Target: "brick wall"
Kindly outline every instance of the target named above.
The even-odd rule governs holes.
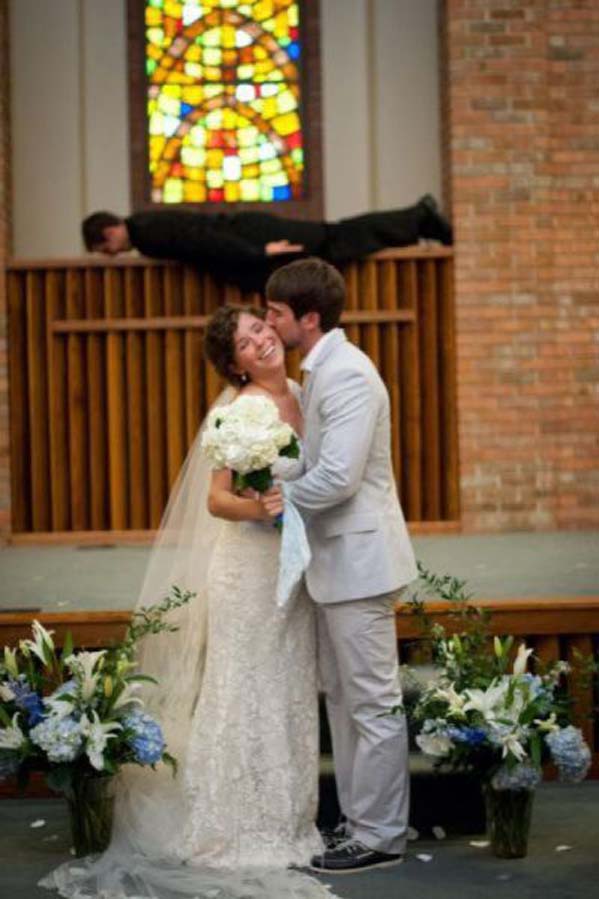
[[[490,530],[595,527],[599,524],[599,3],[595,0],[447,0],[445,7],[445,122],[447,186],[456,233],[456,283],[459,363],[458,370],[463,519],[468,530]]]
[[[9,431],[8,412],[7,346],[6,323],[6,287],[4,266],[9,250],[10,239],[9,232],[10,187],[9,174],[9,124],[8,101],[8,82],[7,5],[6,0],[0,0],[0,542],[6,535],[9,527],[10,507]]]

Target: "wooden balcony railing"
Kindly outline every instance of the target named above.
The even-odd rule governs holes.
[[[223,385],[202,357],[202,331],[208,315],[223,302],[260,301],[259,295],[241,295],[236,288],[218,285],[210,276],[178,265],[137,258],[112,261],[92,256],[85,259],[11,262],[8,271],[9,371],[13,541],[66,539],[92,541],[146,538],[159,522],[168,493],[202,417]],[[393,457],[400,496],[409,522],[455,527],[459,514],[452,250],[411,248],[385,251],[346,268],[348,300],[343,322],[350,339],[363,348],[376,364],[390,391],[393,422]],[[290,375],[298,375],[298,357],[290,354]]]

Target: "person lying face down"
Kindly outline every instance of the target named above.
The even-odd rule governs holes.
[[[209,213],[181,209],[138,212],[124,218],[110,212],[95,212],[82,222],[83,241],[87,250],[113,256],[134,249],[151,258],[171,259],[208,270],[218,278],[238,285],[243,290],[263,290],[265,282],[274,269],[303,254],[322,258],[338,266],[391,246],[404,246],[417,243],[420,239],[437,240],[444,244],[452,243],[452,228],[439,213],[433,198],[427,195],[413,206],[402,209],[368,213],[334,222],[310,221],[288,218],[266,212]]]

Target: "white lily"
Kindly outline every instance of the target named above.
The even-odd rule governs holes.
[[[15,695],[11,688],[6,684],[0,684],[0,700],[7,702],[12,701],[15,697]]]
[[[436,757],[442,757],[448,754],[453,747],[453,743],[447,735],[440,733],[422,733],[416,736],[416,743],[425,755]]]
[[[84,701],[88,701],[94,695],[100,674],[99,670],[94,670],[100,665],[100,661],[106,653],[106,649],[101,651],[91,652],[82,651],[71,655],[65,659],[65,664],[80,683],[81,685],[81,696]]]
[[[497,741],[502,747],[502,757],[504,758],[511,753],[519,762],[527,757],[526,751],[522,745],[517,732],[511,731],[506,732],[498,732],[494,735]]]
[[[50,711],[50,717],[57,719],[61,719],[67,717],[72,714],[74,706],[72,702],[58,698],[50,697],[44,699],[44,704]]]
[[[528,659],[533,652],[533,649],[527,648],[525,644],[521,643],[518,649],[517,655],[513,667],[513,675],[521,675],[526,672],[528,664]]]
[[[18,750],[26,739],[17,722],[19,713],[16,713],[13,717],[11,725],[0,730],[0,749]]]
[[[80,724],[82,733],[86,740],[85,751],[93,767],[100,771],[104,769],[104,762],[103,753],[109,740],[117,735],[113,732],[123,729],[119,723],[115,722],[102,723],[96,711],[92,711],[92,720],[85,715],[82,716]]]
[[[54,643],[51,636],[55,631],[48,631],[35,619],[32,624],[33,640],[22,640],[19,645],[22,651],[27,655],[31,653],[37,656],[44,665],[46,664],[46,656],[44,650],[54,651]]]
[[[134,695],[135,691],[141,689],[142,684],[134,682],[132,683],[127,683],[121,694],[112,706],[112,710],[114,711],[127,705],[135,704],[144,705],[143,701],[141,698]]]
[[[12,649],[5,645],[4,650],[4,666],[12,677],[17,678],[19,673],[16,657],[17,655],[17,649]]]
[[[464,691],[469,700],[463,705],[463,711],[475,710],[479,712],[485,720],[492,722],[497,718],[497,711],[500,706],[503,713],[505,703],[505,695],[507,691],[507,686],[505,682],[493,683],[485,690],[477,689],[468,689]]]
[[[465,698],[455,690],[455,686],[452,682],[448,687],[439,687],[433,692],[433,697],[447,702],[449,706],[449,712],[454,715],[463,716],[464,710]]]
[[[548,718],[543,720],[541,719],[534,719],[533,723],[537,726],[539,730],[549,733],[558,731],[560,728],[558,724],[555,712],[552,712]]]

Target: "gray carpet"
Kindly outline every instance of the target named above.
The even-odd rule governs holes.
[[[494,858],[487,849],[471,846],[469,837],[434,841],[429,839],[410,842],[406,863],[398,867],[366,873],[323,878],[341,899],[491,899],[542,899],[590,899],[598,894],[599,866],[599,782],[588,782],[574,787],[552,783],[541,785],[535,797],[529,856],[524,860],[507,861]],[[52,867],[68,858],[69,843],[66,809],[61,800],[5,800],[0,802],[0,898],[7,899],[39,899],[53,895],[36,887],[37,880]],[[45,820],[44,826],[32,830],[31,825],[35,820]],[[433,856],[429,862],[418,859],[420,854]],[[555,851],[558,846],[572,847],[564,851]]]

